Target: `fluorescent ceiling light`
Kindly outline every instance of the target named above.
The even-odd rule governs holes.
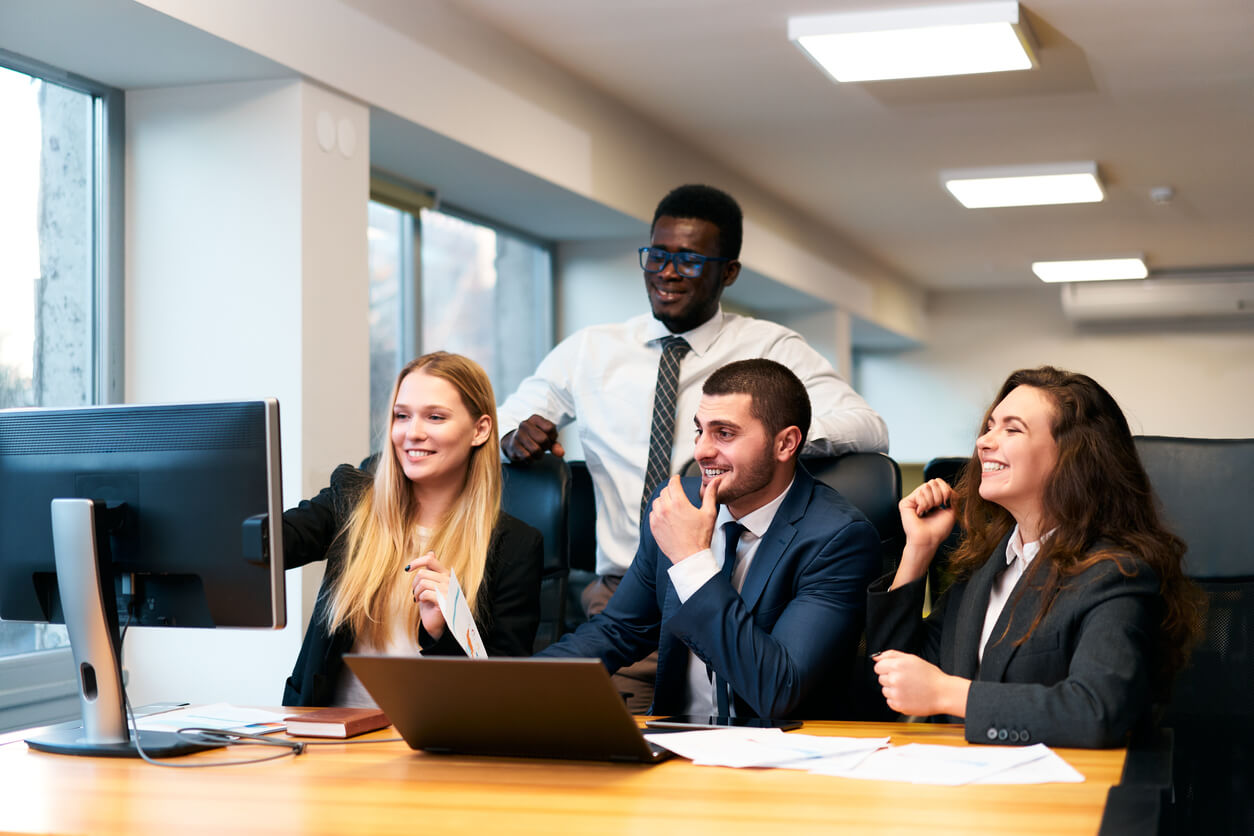
[[[977,208],[1100,202],[1105,198],[1095,162],[1078,162],[1030,166],[986,168],[942,171],[940,177],[946,189],[966,208]]]
[[[1027,28],[1015,0],[997,0],[937,6],[828,14],[789,18],[788,35],[808,56],[838,82],[941,76],[1031,69],[1036,66]]]
[[[1059,261],[1040,261],[1032,263],[1032,270],[1042,281],[1051,283],[1067,282],[1144,279],[1149,275],[1144,260],[1140,257],[1118,258]]]

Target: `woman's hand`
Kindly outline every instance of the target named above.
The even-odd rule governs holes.
[[[950,505],[954,489],[943,479],[935,478],[921,485],[900,501],[899,511],[908,543],[935,550],[951,532],[956,521],[956,515]]]
[[[918,579],[925,574],[938,547],[951,532],[956,521],[956,515],[950,505],[954,489],[946,482],[938,477],[922,484],[899,502],[899,511],[907,541],[891,589]]]
[[[895,650],[887,650],[875,655],[874,669],[886,700],[891,709],[902,714],[921,716],[943,714],[964,717],[970,680],[946,674],[937,667],[915,655]]]
[[[432,638],[437,640],[442,637],[446,624],[438,603],[438,595],[447,595],[449,586],[450,574],[436,558],[434,552],[429,552],[405,565],[406,571],[413,575],[412,582],[413,599],[419,606],[420,618],[426,631]]]

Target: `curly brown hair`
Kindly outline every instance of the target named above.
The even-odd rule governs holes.
[[[1183,575],[1182,561],[1187,545],[1162,523],[1148,476],[1139,458],[1124,413],[1110,394],[1091,377],[1047,366],[1015,371],[1006,379],[980,426],[981,435],[997,405],[1019,386],[1031,386],[1044,394],[1053,407],[1051,433],[1057,445],[1057,463],[1043,486],[1041,531],[1052,531],[1029,570],[1033,584],[1043,589],[1043,602],[1023,640],[1037,628],[1066,582],[1102,561],[1112,561],[1123,575],[1137,572],[1135,557],[1149,566],[1159,580],[1163,609],[1158,665],[1164,682],[1187,662],[1189,652],[1199,634],[1203,599],[1197,587]],[[1007,509],[980,497],[981,464],[975,452],[965,467],[955,489],[955,510],[965,533],[949,565],[957,577],[968,576],[987,561],[1016,523]]]

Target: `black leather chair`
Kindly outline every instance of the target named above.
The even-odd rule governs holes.
[[[547,454],[537,462],[525,464],[503,464],[503,479],[502,507],[504,511],[538,529],[544,538],[544,566],[541,588],[541,622],[536,636],[535,651],[540,650],[557,639],[565,631],[565,613],[569,567],[568,524],[571,478],[569,468],[563,458]]]
[[[1168,525],[1189,544],[1185,560],[1186,573],[1204,590],[1209,604],[1202,641],[1194,650],[1191,663],[1179,676],[1163,723],[1174,731],[1173,781],[1174,801],[1165,810],[1164,831],[1186,833],[1254,833],[1254,666],[1254,543],[1249,522],[1250,506],[1254,493],[1254,439],[1195,439],[1146,436],[1134,439]]]
[[[568,541],[570,560],[570,570],[565,618],[565,629],[570,632],[585,620],[581,598],[582,591],[595,578],[596,528],[596,508],[593,484],[586,462],[572,459],[569,463],[571,481],[568,523]]]
[[[875,527],[881,541],[881,574],[895,571],[901,557],[905,540],[898,508],[902,493],[902,483],[900,469],[895,460],[882,453],[858,452],[835,457],[805,457],[802,463],[815,478],[833,488],[863,512]],[[895,716],[884,703],[869,660],[866,656],[865,640],[860,640],[843,699],[848,719],[887,721]]]
[[[962,537],[961,526],[956,526],[939,548],[929,568],[929,581],[932,601],[936,601],[948,586],[951,580],[946,570],[951,556]],[[935,478],[944,479],[951,487],[955,486],[969,460],[969,457],[938,457],[930,460],[925,464],[923,476],[925,482]]]
[[[954,487],[964,468],[969,461],[969,457],[938,457],[930,460],[925,464],[923,474],[924,482],[936,478],[943,479]]]
[[[905,540],[898,508],[902,493],[902,482],[900,469],[896,461],[883,453],[857,452],[834,457],[803,457],[802,463],[814,478],[833,488],[864,513],[876,529],[881,541],[881,557],[883,573],[895,571],[900,560]]]

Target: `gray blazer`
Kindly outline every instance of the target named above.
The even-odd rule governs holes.
[[[1004,557],[1007,538],[972,576],[954,583],[927,618],[922,619],[923,579],[888,592],[893,576],[880,577],[868,590],[867,652],[892,649],[916,653],[945,672],[972,680],[965,719],[967,741],[1019,745],[1043,742],[1049,745],[1092,748],[1121,745],[1126,734],[1148,709],[1155,693],[1153,681],[1162,608],[1158,579],[1148,565],[1137,559],[1123,560],[1136,573],[1126,577],[1113,560],[1102,560],[1068,582],[1030,638],[1020,644],[1040,608],[1042,593],[1031,571],[1021,577],[993,631],[980,664],[977,651],[993,582],[1006,567]]]

